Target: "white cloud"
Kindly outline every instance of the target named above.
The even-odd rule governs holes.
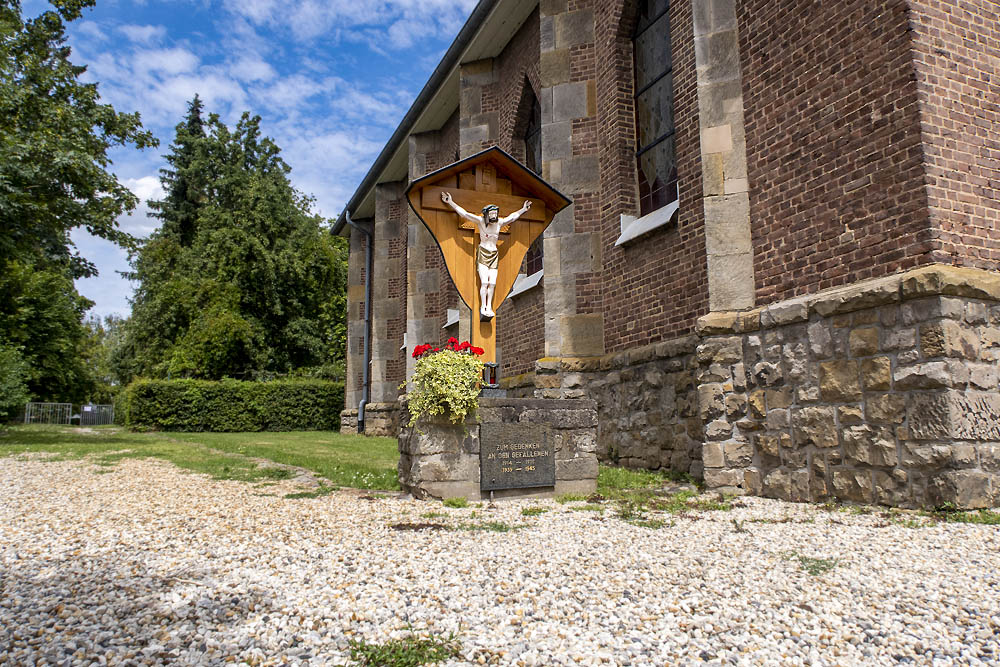
[[[132,235],[140,237],[148,237],[159,225],[159,221],[151,217],[151,212],[147,204],[148,200],[161,200],[165,194],[158,178],[153,176],[145,176],[138,178],[128,178],[122,179],[122,183],[140,199],[139,203],[134,211],[120,218],[118,222],[121,228]]]
[[[350,39],[351,35],[366,28],[375,30],[376,36],[370,43],[373,50],[410,48],[417,35],[432,38],[454,34],[476,4],[476,0],[378,0],[374,2],[360,2],[356,0],[291,0],[279,3],[273,0],[224,0],[225,7],[234,15],[242,17],[257,26],[266,26],[288,30],[299,40],[310,41],[322,36],[326,39]]]
[[[274,84],[258,91],[258,97],[268,106],[273,109],[296,109],[300,107],[309,99],[326,90],[321,84],[302,75],[297,74],[277,80]]]
[[[105,41],[107,36],[98,24],[92,21],[81,21],[75,24],[75,28],[78,33],[97,41]]]
[[[126,24],[117,27],[117,30],[123,34],[131,41],[135,43],[146,45],[158,44],[166,37],[167,31],[165,26],[159,25],[141,25]]]
[[[132,65],[135,70],[147,72],[162,72],[168,74],[179,74],[192,72],[199,66],[199,58],[189,51],[183,48],[173,47],[175,48],[142,50],[136,52],[130,59]]]
[[[265,82],[273,80],[277,74],[273,67],[268,63],[260,58],[252,57],[244,57],[230,65],[229,72],[237,79],[244,82],[264,81]]]

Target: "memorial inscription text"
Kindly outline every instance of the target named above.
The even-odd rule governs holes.
[[[535,424],[482,424],[480,435],[481,491],[548,486],[555,486],[555,463],[548,425]]]

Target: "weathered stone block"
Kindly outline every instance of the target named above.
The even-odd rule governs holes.
[[[742,468],[732,469],[710,469],[706,468],[704,471],[704,478],[705,486],[710,489],[725,487],[731,487],[735,488],[742,487],[744,480],[744,471]]]
[[[854,330],[850,332],[849,341],[850,354],[855,357],[870,356],[876,354],[879,350],[879,330],[875,327],[867,327]]]
[[[889,467],[896,466],[898,459],[895,441],[890,431],[867,425],[856,425],[843,429],[841,436],[845,456],[848,462],[874,466]]]
[[[705,437],[709,440],[724,440],[728,438],[732,435],[733,427],[730,423],[724,420],[715,420],[706,425],[705,430]]]
[[[811,406],[793,410],[793,423],[795,427],[795,447],[802,447],[810,444],[823,448],[834,447],[838,445],[834,412],[834,408],[829,406]]]
[[[995,485],[998,480],[996,475],[976,470],[958,470],[945,472],[935,476],[928,486],[928,495],[931,502],[937,505],[951,504],[960,509],[979,509],[992,507],[995,495],[991,488],[991,482]]]
[[[570,459],[556,460],[555,464],[557,480],[575,480],[596,479],[598,472],[598,462],[596,456],[581,456]]]
[[[597,414],[595,410],[550,409],[546,410],[526,409],[521,414],[519,422],[527,422],[546,423],[557,429],[566,429],[589,428],[597,426]]]
[[[864,421],[864,413],[860,406],[855,405],[839,406],[837,410],[839,423],[842,425],[855,424],[860,423]]]
[[[783,437],[788,439],[787,444],[790,444],[790,437],[786,434],[761,434],[755,437],[755,444],[759,453],[765,456],[776,458],[780,458],[780,449],[783,444],[781,440]]]
[[[766,426],[770,430],[779,430],[787,428],[790,423],[790,415],[788,409],[777,409],[773,410],[769,410],[765,419]]]
[[[774,409],[785,409],[791,406],[793,399],[793,392],[791,387],[785,387],[780,389],[769,389],[765,390],[766,403],[769,410]]]
[[[889,357],[881,356],[862,360],[861,363],[861,379],[862,385],[865,391],[885,391],[890,389],[892,377],[891,374],[891,362]]]
[[[915,328],[898,329],[885,331],[884,337],[883,348],[887,351],[895,351],[915,348],[917,344],[917,332]]]
[[[875,396],[870,396],[865,400],[866,413],[869,420],[876,423],[902,424],[906,416],[906,396],[901,394],[884,394]]]
[[[951,373],[951,369],[948,364],[942,361],[937,361],[896,368],[894,375],[895,388],[899,390],[922,389],[935,389],[946,388],[954,385],[955,381]]]
[[[725,468],[724,443],[720,442],[705,442],[702,448],[702,460],[705,468]]]
[[[730,393],[725,398],[725,411],[727,420],[731,421],[735,421],[746,414],[747,406],[747,398],[745,394],[739,393]]]
[[[808,339],[810,350],[814,357],[818,359],[825,359],[833,356],[833,343],[832,338],[828,324],[822,321],[812,322],[808,327]]]
[[[766,394],[764,390],[755,390],[750,393],[748,397],[749,412],[749,416],[756,419],[763,419],[766,414],[765,400]]]
[[[979,336],[977,332],[957,322],[950,320],[941,320],[920,327],[920,348],[924,358],[945,357],[975,359],[979,358]]]
[[[725,401],[725,392],[721,383],[712,383],[708,384],[703,384],[698,387],[698,391],[699,411],[702,418],[706,422],[721,416],[726,412]]]
[[[937,444],[927,445],[917,442],[904,442],[901,447],[901,464],[909,468],[922,468],[927,469],[942,468],[948,465],[952,458],[952,447],[948,445]]]
[[[781,383],[784,377],[782,368],[780,363],[762,361],[754,365],[752,377],[756,385],[765,387],[777,385]],[[780,355],[780,346],[778,349]]]
[[[1000,440],[1000,395],[995,392],[965,392],[949,391],[935,394],[916,393],[911,395],[907,411],[909,418],[909,436],[916,440],[956,439],[987,442]]]
[[[822,399],[829,402],[849,402],[859,400],[862,395],[857,362],[852,360],[837,360],[820,363],[820,391]]]
[[[731,441],[724,444],[726,465],[729,467],[744,467],[750,465],[753,461],[753,449],[749,442],[743,441]]]
[[[721,336],[709,338],[697,347],[696,354],[698,361],[703,364],[716,363],[723,365],[732,365],[743,361],[742,340],[741,336]]]
[[[833,471],[833,493],[838,498],[856,502],[869,503],[873,502],[873,491],[870,471],[840,470]]]

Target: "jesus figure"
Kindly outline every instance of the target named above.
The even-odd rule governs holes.
[[[481,217],[471,214],[454,202],[450,193],[446,191],[441,194],[442,201],[449,206],[462,218],[476,223],[479,233],[479,241],[476,258],[478,275],[480,280],[481,314],[482,319],[490,319],[496,315],[492,307],[492,302],[497,280],[498,268],[498,253],[497,244],[501,227],[517,220],[531,208],[531,200],[526,200],[521,208],[504,218],[499,219],[499,207],[492,204],[483,207]]]

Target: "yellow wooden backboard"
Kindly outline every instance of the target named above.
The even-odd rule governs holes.
[[[485,205],[492,204],[499,206],[501,219],[520,208],[526,199],[532,202],[531,208],[517,220],[501,229],[498,245],[498,275],[492,305],[496,312],[510,292],[528,248],[542,233],[556,214],[572,202],[507,153],[495,146],[413,181],[406,192],[410,205],[438,243],[448,270],[461,298],[473,312],[472,345],[484,348],[484,361],[496,361],[496,318],[481,320],[478,315],[481,306],[476,261],[478,235],[475,224],[461,219],[441,198],[441,192],[450,191],[455,203],[477,216]]]

